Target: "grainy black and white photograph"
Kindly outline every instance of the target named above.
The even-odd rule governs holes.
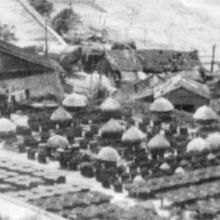
[[[220,0],[0,0],[0,220],[220,220]]]

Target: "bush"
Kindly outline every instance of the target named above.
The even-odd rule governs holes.
[[[37,11],[42,15],[45,16],[49,16],[51,13],[53,9],[53,3],[51,1],[47,0],[29,0],[30,3],[35,9]]]
[[[15,41],[17,40],[15,36],[14,30],[14,26],[12,26],[0,23],[0,39],[7,42]]]
[[[53,28],[61,35],[62,35],[75,28],[80,24],[81,24],[81,21],[79,15],[75,13],[72,9],[64,9],[53,19],[52,24]]]

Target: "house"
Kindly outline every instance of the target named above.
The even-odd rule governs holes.
[[[97,67],[97,71],[104,74],[110,78],[115,82],[117,83],[124,82],[128,82],[137,81],[139,78],[139,72],[142,72],[142,66],[139,60],[135,51],[133,50],[109,50],[111,51],[106,51],[104,58],[98,63]]]
[[[152,100],[160,97],[164,97],[171,101],[171,102],[175,107],[176,109],[190,112],[194,112],[197,108],[204,105],[208,105],[210,100],[210,93],[208,87],[205,85],[190,79],[187,79],[179,75],[173,77],[169,79],[165,82],[153,88],[147,88],[143,91],[135,96],[136,99],[140,99],[146,101],[152,101]]]
[[[144,49],[142,50],[138,50],[137,53],[141,63],[143,67],[144,72],[149,73],[158,73],[171,72],[175,72],[189,70],[193,70],[194,68],[198,68],[202,67],[202,65],[199,58],[198,52],[196,51],[187,52],[170,50],[155,50],[157,49],[149,50]]]
[[[9,95],[13,97],[19,101],[26,98],[33,97],[44,96],[48,94],[61,98],[63,95],[63,91],[60,80],[59,72],[53,62],[49,58],[40,56],[36,54],[28,52],[18,47],[0,40],[0,87],[8,91]]]

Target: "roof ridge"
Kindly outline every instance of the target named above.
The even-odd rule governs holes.
[[[194,93],[200,96],[207,97],[205,98],[210,98],[210,94],[209,90],[207,86],[195,81],[196,80],[188,79],[187,79],[182,76],[174,76],[167,81],[159,85],[154,88],[154,96],[157,97],[164,95],[181,87]],[[203,91],[201,93],[199,89],[200,87]]]

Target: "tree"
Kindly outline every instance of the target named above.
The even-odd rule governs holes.
[[[74,30],[79,24],[81,24],[80,16],[74,12],[71,8],[70,8],[62,10],[53,20],[52,23],[52,27],[61,35],[68,33],[70,30]]]
[[[51,1],[47,0],[29,0],[30,3],[36,10],[37,11],[42,15],[45,16],[49,16],[53,10],[53,3]]]
[[[14,30],[14,26],[12,26],[0,23],[0,39],[4,41],[9,42],[15,41],[18,39],[15,36]]]

